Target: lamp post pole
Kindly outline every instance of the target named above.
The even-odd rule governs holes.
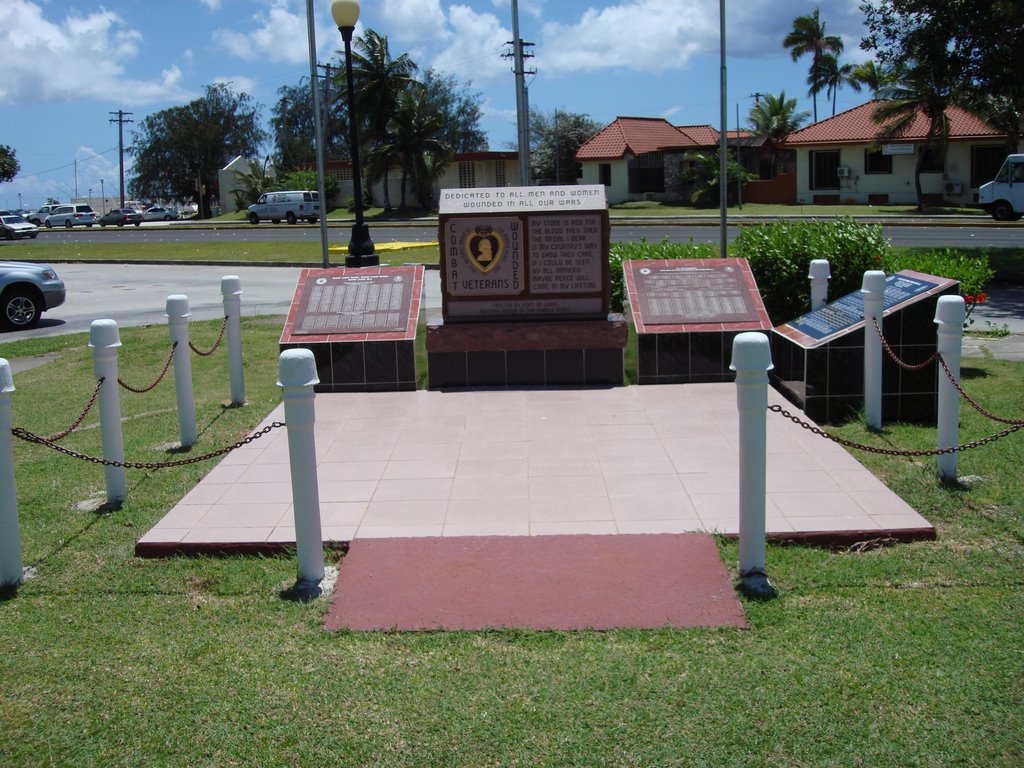
[[[105,208],[105,196],[104,179],[101,179],[101,205],[102,215],[106,213]]]
[[[351,54],[351,42],[359,13],[359,0],[333,0],[331,8],[332,16],[340,31],[344,42],[349,126],[354,196],[355,194],[355,220],[348,248],[349,252],[345,262],[347,267],[379,266],[379,258],[375,252],[368,226],[364,223],[357,122],[355,111],[354,87]]]

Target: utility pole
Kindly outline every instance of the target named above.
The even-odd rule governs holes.
[[[518,0],[512,0],[513,32],[513,40],[505,43],[514,47],[511,56],[514,60],[513,71],[515,75],[517,114],[517,134],[520,186],[530,185],[529,157],[530,150],[528,90],[525,83],[525,75],[536,75],[536,70],[524,70],[524,59],[533,57],[523,51],[527,47],[533,47],[533,43],[524,42],[519,36]],[[509,58],[510,54],[505,54],[503,58]]]
[[[125,204],[124,162],[123,159],[124,150],[123,145],[123,124],[135,122],[125,117],[134,113],[119,110],[116,112],[108,112],[112,115],[116,115],[116,118],[112,118],[107,122],[118,124],[119,134],[119,167],[120,189],[120,208],[124,208]]]
[[[332,79],[333,66],[329,63],[321,65],[319,63],[316,68],[324,70],[323,80],[324,86],[323,100],[321,106],[321,121],[322,131],[324,135],[325,149],[324,154],[325,164],[327,160],[326,146],[327,142],[326,138],[330,105],[330,90]]]

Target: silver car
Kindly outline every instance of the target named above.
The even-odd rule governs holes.
[[[84,225],[91,228],[97,221],[96,214],[89,204],[65,204],[56,206],[45,219],[44,223],[46,227],[63,226],[70,228],[77,225]]]
[[[54,270],[47,266],[39,264],[10,261],[0,263],[0,326],[8,330],[21,330],[31,328],[38,324],[42,313],[64,303],[66,296],[65,286]]]
[[[38,234],[38,227],[28,222],[21,215],[2,215],[0,218],[0,232],[6,239],[13,240],[19,238],[36,238]]]

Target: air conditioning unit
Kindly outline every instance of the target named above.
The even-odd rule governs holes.
[[[944,190],[945,194],[954,195],[958,195],[962,193],[962,181],[947,181],[944,185]]]
[[[850,177],[851,173],[851,169],[846,166],[839,166],[837,169],[837,176],[840,178],[846,178]]]

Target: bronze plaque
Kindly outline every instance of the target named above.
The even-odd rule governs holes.
[[[334,333],[405,331],[413,290],[413,282],[406,274],[346,274],[341,275],[324,275],[306,282],[299,303],[298,312],[292,331],[294,335],[324,335]]]
[[[713,266],[709,265],[681,265],[665,267],[644,265],[641,261],[632,263],[641,316],[646,325],[759,321],[759,315],[750,298],[750,288],[740,270],[732,265]]]
[[[536,216],[529,218],[530,272],[529,282],[531,294],[568,294],[584,292],[600,293],[602,289],[602,269],[604,259],[602,236],[603,231],[601,213],[586,214],[566,214],[555,216]]]

